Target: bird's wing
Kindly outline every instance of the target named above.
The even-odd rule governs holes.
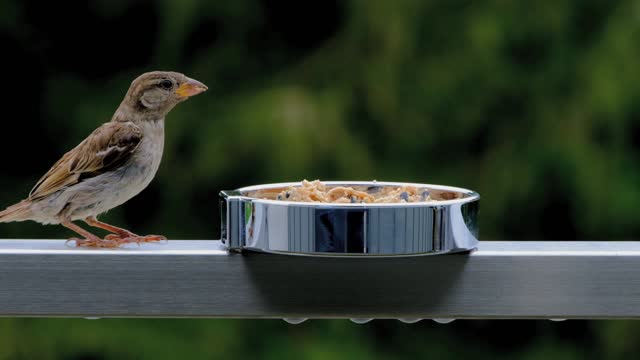
[[[76,147],[64,155],[38,182],[31,191],[29,195],[30,200],[41,198],[56,192],[66,187],[76,184],[85,179],[93,177],[114,169],[124,164],[132,155],[137,148],[143,136],[139,127],[131,122],[108,122],[98,128]]]

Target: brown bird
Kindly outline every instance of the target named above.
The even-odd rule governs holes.
[[[127,230],[98,221],[98,215],[122,204],[142,191],[153,180],[161,161],[164,143],[164,119],[174,106],[190,97],[207,90],[206,85],[177,72],[156,71],[143,74],[133,81],[123,100],[110,121],[99,127],[75,148],[68,152],[39,180],[26,199],[0,212],[0,222],[7,222],[31,220],[44,224],[60,224],[79,234],[83,238],[70,238],[77,246],[92,247],[117,247],[123,244],[159,241],[167,238],[157,235],[139,236]],[[112,233],[103,239],[72,222],[83,219],[88,225],[104,229]]]

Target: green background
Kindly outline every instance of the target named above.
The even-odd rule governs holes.
[[[471,188],[482,194],[481,238],[496,240],[632,240],[640,234],[637,206],[640,201],[640,5],[637,1],[545,0],[535,1],[314,1],[234,0],[46,2],[0,0],[0,44],[4,61],[0,89],[2,107],[0,204],[9,205],[25,197],[38,178],[63,154],[111,116],[133,78],[146,70],[178,70],[207,84],[210,91],[178,106],[168,117],[164,160],[155,181],[142,194],[101,218],[140,233],[161,233],[173,239],[207,239],[219,237],[217,194],[220,190],[263,183],[308,179],[404,181],[446,184]],[[639,349],[640,326],[635,322],[459,321],[444,326],[426,320],[410,326],[396,321],[376,321],[360,326],[344,320],[314,320],[295,327],[278,320],[0,319],[0,359],[257,358],[282,359],[376,358],[391,359],[431,355],[436,358],[626,358]],[[0,224],[1,238],[65,238],[73,235],[63,228],[29,223]]]

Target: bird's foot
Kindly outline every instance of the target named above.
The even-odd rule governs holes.
[[[154,235],[138,236],[138,235],[127,237],[120,237],[119,235],[111,234],[102,239],[98,238],[94,239],[90,239],[70,238],[66,243],[75,242],[76,247],[99,248],[118,248],[126,244],[135,243],[139,245],[142,243],[163,241],[168,239],[166,237],[158,235]]]
[[[142,243],[154,242],[158,242],[167,240],[167,238],[163,236],[159,235],[149,235],[141,236],[131,233],[127,234],[110,234],[105,237],[104,241],[112,241],[118,243],[118,246],[129,243],[135,243],[139,245]]]
[[[75,242],[76,247],[99,248],[116,248],[120,246],[118,242],[111,240],[97,238],[95,239],[89,239],[71,238],[66,241],[66,245],[70,242]]]

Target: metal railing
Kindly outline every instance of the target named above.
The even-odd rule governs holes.
[[[340,258],[228,253],[218,241],[170,241],[166,244],[148,244],[115,250],[70,249],[63,240],[0,240],[0,316],[129,317],[214,317],[237,318],[345,318],[368,319],[374,318],[431,319],[492,318],[640,318],[640,242],[498,242],[484,241],[471,253],[436,256],[373,258]]]

